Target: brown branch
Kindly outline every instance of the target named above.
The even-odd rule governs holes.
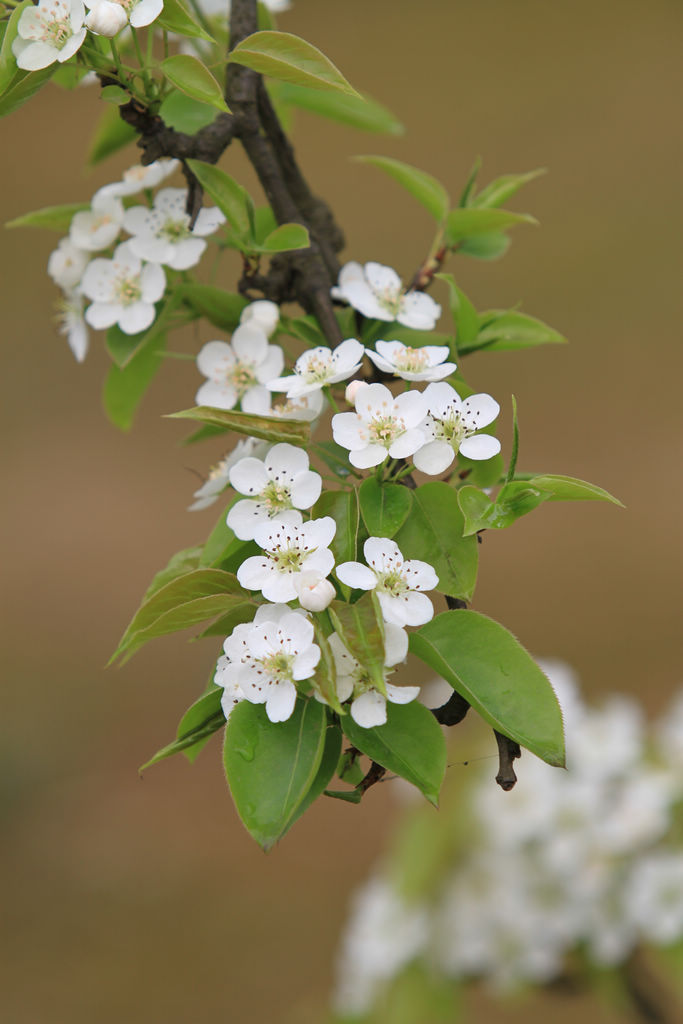
[[[513,761],[521,756],[521,750],[519,744],[495,730],[493,731],[497,742],[499,755],[499,769],[496,779],[497,784],[506,792],[511,790],[515,786],[517,779],[513,766]]]
[[[373,761],[366,775],[355,788],[358,791],[363,794],[373,785],[381,781],[386,772],[386,768],[374,761]]]

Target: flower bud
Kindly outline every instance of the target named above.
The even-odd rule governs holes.
[[[353,380],[346,386],[345,395],[346,400],[349,404],[354,405],[358,394],[361,389],[367,386],[367,382],[360,380]]]
[[[240,323],[242,324],[250,322],[260,328],[269,337],[272,335],[279,321],[280,315],[279,307],[275,303],[268,300],[258,300],[245,307],[240,317]]]
[[[69,236],[60,240],[57,248],[49,256],[47,269],[49,275],[58,286],[67,291],[74,289],[80,282],[90,258],[89,254],[80,249],[72,243]]]
[[[328,607],[335,596],[335,587],[328,578],[320,580],[316,573],[304,572],[293,577],[293,582],[301,607],[309,611],[321,611]]]
[[[91,31],[99,35],[110,38],[115,36],[128,24],[128,17],[125,9],[121,4],[107,0],[95,0],[95,4],[86,17],[84,24]]]

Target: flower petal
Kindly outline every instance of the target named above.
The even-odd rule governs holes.
[[[377,691],[372,689],[367,691],[353,701],[351,705],[351,716],[358,725],[364,728],[371,728],[383,725],[387,722],[386,699]]]
[[[375,588],[377,584],[377,577],[368,566],[358,562],[346,562],[338,565],[335,571],[336,576],[341,582],[354,589],[371,590]]]

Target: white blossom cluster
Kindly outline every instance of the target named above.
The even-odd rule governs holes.
[[[569,953],[579,949],[595,966],[615,966],[625,961],[637,945],[670,946],[683,940],[683,848],[679,817],[683,802],[683,692],[657,725],[648,731],[637,703],[616,696],[595,710],[582,703],[571,673],[562,664],[545,665],[562,704],[567,737],[568,772],[559,771],[532,757],[524,757],[515,789],[506,794],[491,783],[489,770],[478,775],[455,813],[469,816],[468,838],[454,844],[449,864],[433,882],[429,895],[411,903],[401,897],[400,867],[379,873],[357,892],[338,960],[336,1006],[345,1015],[367,1013],[385,985],[412,961],[420,960],[442,977],[485,979],[497,990],[549,982],[563,973]],[[434,820],[434,828],[453,829],[448,821]]]
[[[77,360],[82,362],[88,350],[88,328],[105,329],[117,324],[125,334],[135,334],[150,328],[156,316],[156,304],[164,295],[167,285],[166,267],[178,272],[196,266],[207,246],[206,237],[214,233],[226,220],[218,208],[203,208],[192,227],[185,211],[186,189],[166,187],[157,192],[152,205],[125,206],[123,200],[140,192],[156,188],[180,166],[177,160],[161,159],[147,166],[136,165],[125,171],[121,181],[103,186],[93,196],[89,209],[77,212],[72,218],[69,231],[49,257],[48,273],[63,292],[59,308],[60,332],[64,333]],[[122,230],[130,236],[120,242]]]

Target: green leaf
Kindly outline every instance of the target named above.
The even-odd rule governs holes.
[[[468,484],[473,484],[479,488],[489,488],[499,484],[504,476],[504,466],[502,457],[500,453],[487,460],[471,460],[458,453],[458,476],[462,479],[466,479]],[[482,432],[488,432],[488,427]]]
[[[438,223],[442,222],[448,213],[450,205],[450,198],[444,186],[432,176],[410,165],[391,158],[380,156],[356,156],[355,160],[375,166],[393,178],[427,209]]]
[[[0,100],[0,117],[6,116],[18,109],[48,82],[56,70],[57,65],[53,64],[45,68],[30,72],[18,71],[10,81]]]
[[[143,597],[143,603],[147,602],[153,595],[173,580],[190,572],[198,567],[202,549],[201,545],[181,550],[172,556],[167,566],[155,574]]]
[[[68,232],[73,217],[76,213],[90,208],[90,203],[73,203],[42,208],[22,215],[6,223],[5,228],[32,227],[63,232]]]
[[[253,247],[259,252],[274,253],[306,249],[310,247],[310,238],[308,230],[302,225],[296,223],[282,224],[268,235],[260,245]]]
[[[514,478],[517,463],[519,447],[519,433],[516,396],[512,395],[511,398],[513,417],[512,428],[512,445],[510,458],[508,468],[505,479],[506,484],[510,484]]]
[[[122,120],[117,109],[105,108],[100,116],[91,141],[87,157],[88,166],[93,167],[134,140],[138,136],[134,128]]]
[[[375,592],[370,591],[354,604],[337,601],[333,602],[328,609],[331,621],[340,639],[359,664],[375,688],[386,698],[385,671],[384,621]]]
[[[303,341],[308,345],[312,347],[327,346],[326,340],[319,326],[316,318],[312,316],[301,316],[296,318],[281,317],[279,328],[283,333],[291,336]]]
[[[533,477],[528,483],[533,487],[537,487],[550,492],[549,501],[595,500],[608,501],[620,507],[625,507],[621,501],[602,488],[588,482],[568,476],[541,474]]]
[[[212,43],[217,42],[198,22],[181,0],[164,0],[163,10],[155,20],[155,26],[159,26],[184,37],[199,38]]]
[[[351,473],[351,468],[348,459],[348,451],[333,441],[322,441],[315,444],[315,452],[324,463],[341,479],[347,478]]]
[[[200,557],[199,564],[203,566],[215,566],[227,556],[237,544],[242,545],[245,541],[239,541],[232,530],[227,524],[227,513],[238,499],[236,496],[221,512],[214,528],[206,541]]]
[[[188,419],[201,422],[208,425],[273,442],[286,442],[305,447],[310,441],[310,421],[297,420],[272,417],[258,416],[232,410],[228,411],[201,406],[168,415],[168,418]]]
[[[276,31],[263,31],[254,33],[238,44],[228,55],[229,61],[243,65],[262,74],[287,82],[320,90],[337,91],[359,98],[359,94],[355,91],[334,64],[318,49],[303,39],[293,34]]]
[[[110,663],[127,651],[131,653],[152,638],[176,631],[226,612],[238,603],[246,603],[247,596],[233,574],[212,568],[198,568],[171,580],[149,597],[145,598],[128,626]]]
[[[357,494],[356,489],[346,491],[324,491],[314,507],[313,514],[314,518],[321,518],[327,516],[331,516],[337,524],[336,534],[330,544],[330,548],[334,554],[336,564],[346,561],[355,560],[356,556],[359,524],[359,512]]]
[[[322,760],[327,737],[327,716],[323,705],[313,699],[299,697],[291,717],[284,722],[270,723],[263,705],[252,704],[246,700],[237,705],[230,715],[225,735],[224,760],[226,776],[237,811],[245,827],[264,850],[270,849],[284,834],[295,819],[296,813],[316,780]]]
[[[521,223],[537,224],[536,219],[529,215],[513,213],[505,210],[491,209],[478,209],[471,207],[454,209],[448,214],[445,232],[445,242],[451,248],[464,239],[510,228]]]
[[[459,254],[486,261],[492,261],[500,258],[507,252],[512,240],[502,232],[489,232],[479,235],[473,235],[461,242],[458,247]]]
[[[532,486],[529,482],[515,481],[504,485],[494,503],[476,487],[468,486],[463,487],[457,492],[461,510],[465,518],[464,536],[468,537],[483,529],[501,529],[506,528],[550,498],[550,494],[545,490]]]
[[[279,92],[280,101],[363,131],[396,135],[404,134],[404,127],[388,109],[367,95],[356,96],[338,92],[326,92],[288,83],[283,83]]]
[[[480,313],[480,327],[478,335],[471,348],[481,349],[485,348],[490,351],[500,351],[521,349],[546,344],[559,344],[566,343],[566,338],[540,320],[515,310],[492,310]]]
[[[405,559],[415,558],[427,562],[433,566],[439,578],[438,591],[444,594],[469,601],[472,597],[476,583],[478,560],[478,545],[475,537],[463,537],[464,521],[459,505],[456,491],[444,482],[434,481],[422,485],[413,492],[413,506],[410,516],[394,538]]]
[[[178,54],[169,57],[162,61],[160,67],[166,78],[175,86],[187,95],[200,102],[208,104],[220,111],[230,113],[229,109],[224,100],[221,88],[218,82],[209,70],[197,57],[185,54]]]
[[[361,514],[370,536],[392,538],[407,519],[412,506],[412,492],[407,487],[390,483],[381,483],[373,476],[364,480],[359,489],[359,498]]]
[[[200,315],[207,318],[212,325],[231,333],[239,325],[241,313],[248,303],[242,296],[209,285],[199,284],[184,284],[179,288],[182,299],[187,303]]]
[[[528,653],[504,627],[489,618],[471,610],[456,610],[442,613],[410,636],[410,650],[444,678],[496,730],[525,747],[551,765],[564,766],[564,745],[561,710],[549,681]]]
[[[226,217],[230,226],[237,236],[242,239],[250,239],[252,234],[252,201],[245,189],[224,171],[212,165],[198,160],[188,159],[186,162],[204,190],[208,193]]]
[[[437,279],[445,282],[448,288],[449,298],[449,303],[456,330],[455,347],[451,346],[452,354],[456,359],[459,354],[465,354],[477,337],[479,329],[479,317],[474,306],[466,295],[456,284],[453,275],[444,273],[435,275]]]
[[[339,701],[336,685],[336,665],[331,647],[323,626],[326,617],[316,616],[313,620],[316,644],[320,647],[321,655],[313,679],[314,690],[323,697],[331,709],[341,715],[346,713]]]
[[[481,157],[477,157],[474,162],[458,202],[458,207],[463,208],[471,205],[472,199],[474,192],[479,171],[481,167]]]
[[[104,86],[99,97],[105,102],[110,103],[116,106],[120,106],[130,101],[130,95],[126,90],[116,85]]]
[[[446,767],[446,744],[441,728],[430,711],[416,701],[403,705],[387,703],[387,721],[384,725],[368,729],[362,728],[348,714],[342,721],[343,731],[351,743],[374,761],[418,787],[429,801],[436,807]]]
[[[255,605],[245,601],[233,607],[226,613],[218,618],[197,635],[196,639],[200,639],[208,637],[218,636],[224,639],[229,636],[237,625],[252,622],[255,614]]]
[[[103,392],[103,402],[105,413],[112,424],[125,432],[131,428],[138,406],[161,365],[166,344],[165,334],[155,331],[146,342],[139,346],[122,368],[115,365],[110,368],[105,381]]]
[[[217,115],[215,107],[191,98],[179,90],[173,89],[168,94],[163,101],[159,109],[159,115],[167,126],[181,133],[193,134],[212,123]]]
[[[341,751],[342,741],[342,731],[337,725],[328,724],[326,731],[323,752],[319,768],[315,778],[308,792],[287,823],[287,830],[303,815],[317,798],[322,795],[335,773]]]
[[[162,748],[148,761],[139,768],[140,773],[155,764],[182,751],[192,763],[213,734],[226,723],[221,706],[222,689],[216,688],[199,698],[187,711],[179,723],[176,739]]]
[[[522,174],[514,174],[502,176],[493,181],[479,192],[470,205],[475,208],[494,208],[502,206],[505,202],[513,196],[527,183],[546,173],[546,168],[541,168]]]
[[[23,0],[13,11],[4,26],[5,30],[0,48],[0,96],[6,90],[17,74],[18,69],[16,59],[12,51],[12,45],[18,34],[18,23],[24,11],[33,6],[32,0]]]

